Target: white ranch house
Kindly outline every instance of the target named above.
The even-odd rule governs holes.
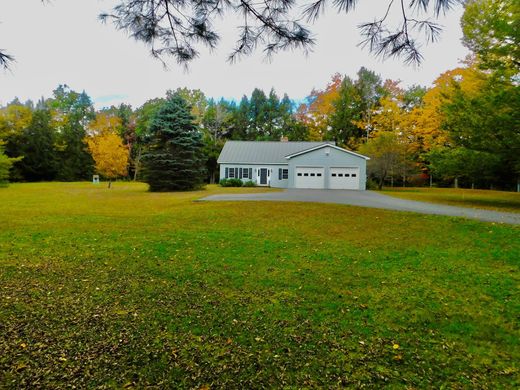
[[[251,180],[260,186],[267,186],[279,188],[334,189],[366,190],[366,161],[370,158],[336,146],[333,142],[288,142],[242,141],[227,141],[218,159],[220,166],[220,178],[238,178],[245,182]]]

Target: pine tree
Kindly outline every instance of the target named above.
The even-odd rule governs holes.
[[[177,94],[173,94],[169,98],[153,117],[150,125],[146,151],[142,158],[145,181],[150,185],[150,191],[161,191],[189,190],[202,187],[205,177],[202,134],[194,123],[194,118],[190,112],[190,108],[184,99]]]
[[[55,179],[58,167],[57,164],[56,155],[54,147],[56,135],[51,123],[51,112],[47,109],[36,110],[33,115],[30,125],[25,129],[22,135],[21,153],[24,157],[16,166],[20,172],[20,176],[29,181],[50,181]]]

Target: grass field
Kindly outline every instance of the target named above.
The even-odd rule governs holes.
[[[0,388],[122,387],[185,388],[378,388],[517,388],[520,384],[520,273],[520,228],[459,219],[335,205],[264,202],[193,202],[197,198],[219,191],[244,191],[252,189],[221,189],[171,194],[147,193],[145,185],[116,183],[112,190],[86,183],[44,184],[16,184],[0,190]]]
[[[449,188],[411,188],[385,187],[383,193],[400,198],[433,203],[445,204],[455,206],[489,209],[491,210],[520,213],[520,193],[512,192],[484,190],[459,189]]]

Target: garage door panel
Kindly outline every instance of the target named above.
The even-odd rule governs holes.
[[[296,167],[295,174],[296,172],[295,181],[295,187],[299,188],[324,189],[324,167]]]
[[[334,168],[330,168],[329,179],[329,188],[334,189],[351,189],[355,190],[359,189],[359,167],[336,167]]]

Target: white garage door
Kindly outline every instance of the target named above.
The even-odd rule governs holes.
[[[359,190],[359,168],[355,167],[342,167],[340,168],[330,168],[329,188],[334,189],[348,189]]]
[[[296,167],[295,184],[295,188],[300,188],[323,189],[324,187],[324,167]]]

